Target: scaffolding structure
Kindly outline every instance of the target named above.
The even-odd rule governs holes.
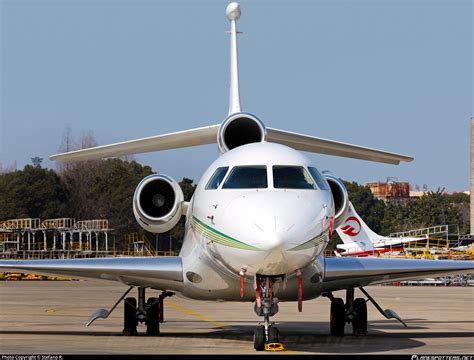
[[[168,251],[158,251],[151,243],[145,234],[131,233],[127,235],[128,247],[127,255],[132,256],[174,256],[178,254],[170,250]]]
[[[98,257],[111,255],[108,240],[109,229],[108,220],[100,219],[80,221],[70,218],[47,219],[42,221],[36,218],[0,220],[0,257],[17,259],[66,258]]]
[[[390,233],[389,238],[410,238],[410,241],[403,242],[402,250],[399,254],[395,254],[396,257],[407,257],[425,259],[456,259],[463,260],[474,259],[473,236],[460,236],[458,226],[446,225],[436,226],[402,232]],[[388,252],[389,256],[393,256],[392,252]]]
[[[109,241],[109,225],[108,220],[104,219],[85,220],[77,221],[71,218],[42,219],[34,218],[0,220],[0,258],[7,259],[49,259],[86,258],[116,256],[169,256],[178,255],[171,251],[159,251],[155,248],[144,234],[135,233],[127,234],[126,238],[128,246],[125,250],[116,250],[115,244],[111,247]]]

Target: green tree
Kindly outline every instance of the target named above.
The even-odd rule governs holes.
[[[7,173],[0,175],[0,219],[31,218],[40,218],[45,219],[52,218],[63,217],[67,210],[68,192],[60,178],[54,171],[29,165],[26,165],[23,170]]]
[[[41,168],[41,164],[43,160],[43,158],[37,156],[32,158],[31,159],[32,163],[34,167],[39,168]]]
[[[406,202],[389,202],[385,210],[385,215],[382,221],[382,231],[385,233],[396,232],[441,225],[454,225],[459,227],[461,233],[467,232],[469,228],[469,222],[463,214],[462,210],[463,206],[468,207],[469,203],[459,203],[459,196],[454,196],[443,193],[443,189],[439,189],[435,192],[430,192],[417,199]]]
[[[109,219],[109,225],[115,232],[118,238],[124,238],[126,233],[138,231],[140,228],[133,215],[132,204],[133,195],[136,187],[141,180],[152,173],[152,169],[148,166],[143,166],[134,161],[129,162],[118,159],[107,159],[109,160],[91,161],[71,164],[63,169],[61,176],[70,195],[68,203],[69,215],[77,220],[96,219]]]

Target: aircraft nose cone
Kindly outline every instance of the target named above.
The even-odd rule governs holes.
[[[266,235],[261,238],[261,244],[260,248],[265,251],[278,251],[283,249],[283,244],[284,246],[285,241],[284,237],[281,234],[277,233],[272,233],[270,234],[264,234]]]
[[[311,249],[304,253],[292,250],[303,241],[310,240],[319,227],[322,206],[318,213],[315,209],[314,202],[309,201],[307,197],[298,194],[287,192],[282,192],[275,196],[268,196],[263,193],[247,195],[234,199],[225,210],[224,215],[226,224],[231,234],[243,242],[253,247],[254,251],[227,253],[226,260],[233,269],[248,268],[248,274],[255,273],[263,275],[279,275],[292,273],[295,269],[304,267],[310,262],[314,254]]]

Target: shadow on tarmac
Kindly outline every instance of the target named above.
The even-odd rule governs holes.
[[[428,329],[427,325],[431,323],[456,323],[456,321],[431,321],[420,319],[407,319],[406,321],[409,327],[405,329],[401,324],[392,320],[369,321],[369,336],[351,336],[351,326],[346,325],[346,335],[342,337],[328,335],[330,326],[325,322],[289,322],[277,323],[280,334],[281,341],[285,346],[287,350],[320,353],[367,353],[415,349],[426,344],[419,339],[438,338],[469,338],[474,336],[474,332],[425,332],[412,330]],[[166,332],[166,323],[162,325],[161,338],[210,339],[247,342],[252,347],[255,322],[239,322],[238,324],[220,327],[206,328],[200,328],[205,332]],[[127,337],[120,332],[96,331],[70,331],[12,330],[10,331],[0,331],[0,334],[56,336],[93,336],[110,337],[114,336]],[[147,337],[139,326],[141,332],[136,337]],[[380,329],[390,329],[390,332],[385,332]],[[470,321],[457,321],[462,324]],[[187,321],[192,323],[201,321]]]

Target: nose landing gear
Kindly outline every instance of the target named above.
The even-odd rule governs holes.
[[[263,351],[266,344],[275,343],[279,343],[280,341],[279,332],[273,323],[270,322],[270,317],[275,315],[279,311],[278,304],[279,300],[273,295],[273,285],[275,278],[261,276],[257,275],[256,282],[256,300],[254,310],[257,316],[263,316],[264,320],[263,324],[259,325],[254,331],[254,348],[258,351]]]

